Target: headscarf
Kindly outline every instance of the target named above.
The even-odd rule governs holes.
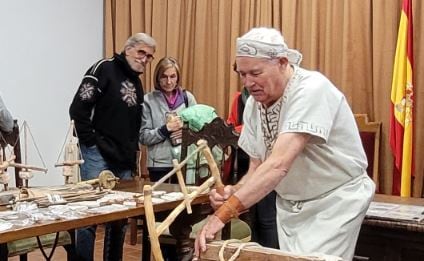
[[[286,57],[291,65],[292,64],[299,65],[302,59],[302,54],[298,51],[294,49],[289,49],[282,35],[277,29],[271,28],[260,27],[258,28],[254,28],[242,36],[237,39],[237,45],[236,56],[238,57],[243,56],[261,58],[270,58],[270,59],[282,57]]]

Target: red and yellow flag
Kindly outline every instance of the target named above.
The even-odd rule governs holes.
[[[412,0],[403,0],[395,57],[394,62],[392,83],[391,96],[390,143],[394,158],[393,194],[405,197],[411,196],[411,177],[413,173],[413,126],[414,116],[413,112],[414,94],[412,79],[413,73],[413,51]]]

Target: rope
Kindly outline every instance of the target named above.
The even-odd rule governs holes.
[[[33,135],[32,134],[31,129],[30,131],[29,126],[25,120],[22,125],[22,129],[24,129],[24,133],[26,136],[26,131],[28,132],[32,140],[34,146],[38,155],[38,156],[42,163],[44,168],[46,168],[46,165],[42,157],[39,149],[36,143]],[[26,139],[27,141],[26,137],[24,142],[27,142]],[[27,153],[27,149],[26,152],[24,153]],[[26,148],[26,145],[25,146]]]
[[[229,261],[235,261],[238,257],[240,254],[241,250],[245,248],[246,247],[260,247],[259,243],[253,242],[242,243],[242,241],[237,239],[230,239],[225,241],[224,242],[219,251],[219,261],[225,261],[224,256],[224,251],[226,246],[231,243],[241,243],[237,248],[233,255],[227,260]]]
[[[82,153],[80,147],[78,134],[73,120],[71,120],[71,122],[66,134],[65,139],[61,148],[60,152],[56,161],[56,163],[59,163],[61,157],[64,152],[64,151],[66,144],[73,142],[73,138],[74,136],[77,140],[78,156],[81,160],[83,160]],[[75,133],[75,136],[72,135]]]

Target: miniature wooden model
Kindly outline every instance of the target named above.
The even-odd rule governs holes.
[[[211,152],[205,140],[199,140],[197,144],[199,146],[179,164],[175,159],[174,162],[174,169],[162,178],[152,186],[148,185],[144,185],[144,202],[147,225],[149,233],[151,245],[152,253],[156,261],[163,261],[163,259],[158,238],[171,224],[180,213],[186,208],[189,215],[191,212],[190,202],[197,196],[213,186],[217,189],[218,193],[223,194],[224,185],[222,183],[220,176],[219,170],[214,160]],[[155,188],[166,180],[175,173],[177,174],[179,184],[184,195],[184,199],[168,216],[162,223],[156,226],[152,200],[152,192]],[[185,185],[183,175],[181,172],[181,168],[186,164],[188,159],[196,155],[201,150],[207,160],[212,176],[209,178],[194,191],[188,194]]]
[[[4,186],[5,190],[7,190],[8,186],[9,179],[3,175],[7,175],[6,171],[8,167],[20,168],[19,174],[19,178],[23,180],[23,187],[26,188],[28,187],[28,180],[33,177],[33,171],[38,171],[42,172],[47,173],[47,169],[35,143],[32,137],[34,145],[37,151],[39,157],[43,164],[43,167],[39,167],[27,164],[28,155],[27,154],[28,148],[27,140],[28,142],[27,134],[32,135],[26,122],[24,121],[21,128],[24,130],[24,147],[25,145],[24,153],[25,151],[23,163],[19,163],[15,162],[17,156],[13,154],[13,149],[10,156],[5,158],[3,154],[3,149],[0,159],[0,181]],[[15,135],[17,140],[19,139],[19,135]],[[18,142],[14,142],[17,144]]]
[[[115,186],[118,181],[119,183],[119,178],[114,176],[114,175],[111,171],[107,170],[105,170],[100,173],[98,178],[84,181],[77,183],[77,185],[84,184],[88,184],[93,185],[98,184],[98,185],[100,192],[103,188],[108,189],[113,189]]]
[[[76,132],[75,125],[72,119],[65,139],[65,140],[60,153],[58,157],[57,162],[54,166],[57,167],[63,167],[63,175],[65,178],[65,184],[74,184],[80,181],[79,169],[79,165],[84,163],[80,149],[78,137],[73,136]],[[63,162],[59,162],[59,158],[63,158]]]

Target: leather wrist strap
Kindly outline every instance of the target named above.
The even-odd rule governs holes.
[[[235,218],[239,216],[239,215],[245,208],[242,204],[240,200],[234,195],[233,195],[226,201],[225,201],[221,207],[217,209],[214,215],[218,217],[224,224],[228,222],[233,218]]]

